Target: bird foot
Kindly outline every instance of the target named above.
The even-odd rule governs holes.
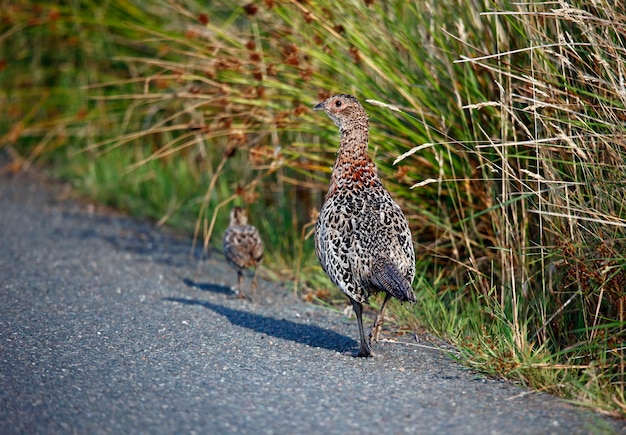
[[[359,351],[343,351],[339,352],[341,355],[348,356],[354,358],[366,358],[375,357],[379,355],[370,352],[370,354],[364,354]]]
[[[369,352],[365,352],[361,350],[358,351],[358,352],[350,354],[354,357],[357,358],[368,358],[376,356],[370,351]]]
[[[358,352],[351,354],[355,357],[364,358],[366,358],[374,356],[371,350],[371,346],[365,341],[364,341],[360,343],[359,347]]]
[[[384,319],[380,316],[377,316],[377,318],[373,325],[369,335],[370,342],[372,341],[377,342],[381,341],[381,337],[383,322]]]
[[[251,300],[251,298],[244,293],[242,292],[235,291],[235,294],[229,296],[230,299],[249,300]]]

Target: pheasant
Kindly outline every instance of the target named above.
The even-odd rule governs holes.
[[[316,223],[315,234],[316,253],[322,267],[332,281],[350,300],[357,318],[360,338],[358,357],[371,357],[371,340],[378,341],[384,320],[384,309],[391,296],[401,301],[416,302],[411,285],[415,275],[415,254],[408,222],[401,209],[384,186],[378,176],[376,166],[367,154],[369,127],[368,116],[359,101],[351,95],[340,94],[331,97],[315,106],[313,110],[322,110],[332,119],[340,131],[340,145],[332,172],[329,189]],[[362,316],[363,306],[370,296],[381,291],[386,294],[367,341],[364,333]]]
[[[248,224],[246,210],[240,207],[233,207],[230,213],[230,223],[223,236],[223,249],[227,262],[237,271],[238,281],[238,298],[245,298],[242,288],[243,280],[243,270],[249,268],[254,268],[254,274],[251,289],[252,296],[254,295],[257,285],[257,266],[259,266],[263,258],[264,252],[262,240],[256,227]]]

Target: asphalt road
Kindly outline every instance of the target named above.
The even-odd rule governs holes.
[[[229,286],[237,280],[218,252],[201,262],[190,256],[190,241],[137,221],[67,198],[67,189],[28,174],[0,179],[0,433],[90,434],[109,433],[305,433],[524,434],[626,433],[626,424],[565,403],[548,395],[528,392],[507,382],[486,377],[461,366],[442,351],[418,346],[410,336],[399,343],[378,343],[375,358],[359,359],[348,355],[357,348],[357,323],[341,314],[300,301],[280,285],[261,281],[256,303],[235,299]]]

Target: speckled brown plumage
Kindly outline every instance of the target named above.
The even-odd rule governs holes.
[[[353,96],[342,94],[334,96],[315,106],[314,110],[323,110],[340,129],[340,144],[331,177],[329,189],[317,221],[315,236],[316,253],[323,269],[334,283],[349,297],[357,317],[360,339],[358,356],[371,356],[370,339],[378,340],[384,319],[384,308],[391,296],[401,301],[416,302],[411,286],[415,273],[415,254],[408,222],[399,206],[393,199],[378,177],[376,167],[367,154],[369,125],[368,117],[358,100]],[[369,296],[380,291],[385,292],[385,298],[367,341],[365,338],[362,320],[362,304],[367,303]]]
[[[223,248],[226,259],[231,266],[237,271],[238,281],[238,297],[245,298],[242,287],[243,279],[243,270],[249,268],[254,268],[254,275],[251,287],[251,294],[254,295],[257,285],[257,268],[260,264],[263,258],[264,253],[262,240],[257,228],[247,223],[247,215],[245,209],[238,207],[234,207],[230,213],[230,223],[223,236]]]

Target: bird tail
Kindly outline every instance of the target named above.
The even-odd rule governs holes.
[[[398,269],[395,265],[391,264],[387,261],[379,261],[372,271],[371,281],[374,286],[388,293],[393,297],[401,301],[415,302],[416,300],[410,283],[407,279]]]

